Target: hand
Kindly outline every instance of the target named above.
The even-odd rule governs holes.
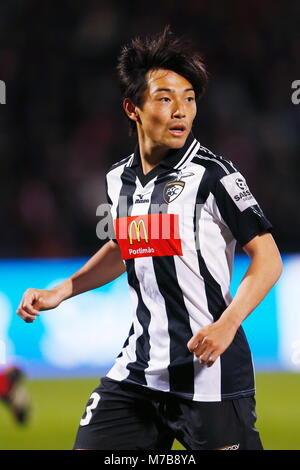
[[[199,362],[203,363],[207,362],[207,367],[211,367],[217,359],[228,347],[232,342],[237,330],[237,327],[225,322],[219,320],[214,323],[202,328],[191,338],[187,344],[188,349],[192,352],[199,358]]]
[[[44,310],[48,310],[54,308],[58,306],[62,300],[61,296],[55,289],[51,290],[30,288],[25,291],[16,313],[27,323],[31,323],[40,315],[39,311]]]

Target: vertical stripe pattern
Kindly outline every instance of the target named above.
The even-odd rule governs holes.
[[[217,156],[202,146],[190,135],[182,148],[171,152],[154,168],[145,175],[140,164],[139,151],[113,166],[107,175],[107,189],[113,219],[126,218],[129,225],[135,216],[141,216],[146,220],[158,220],[157,214],[164,214],[162,220],[177,220],[180,240],[178,244],[171,235],[161,234],[158,249],[157,240],[151,239],[151,233],[135,228],[137,236],[132,244],[132,235],[125,234],[127,238],[122,241],[122,253],[126,262],[128,282],[133,308],[133,322],[127,339],[115,363],[107,375],[114,380],[126,381],[154,389],[176,394],[188,399],[198,401],[216,401],[254,395],[254,377],[251,353],[243,329],[239,328],[232,343],[212,367],[207,368],[188,350],[187,343],[201,328],[218,320],[231,301],[230,286],[233,260],[236,241],[245,242],[263,231],[270,230],[271,226],[257,205],[253,207],[241,189],[247,187],[242,176],[229,161]],[[136,225],[142,219],[136,218]],[[172,246],[181,247],[175,250]]]

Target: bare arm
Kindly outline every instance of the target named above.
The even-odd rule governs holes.
[[[215,361],[227,348],[231,343],[241,323],[256,307],[264,298],[280,277],[282,270],[282,261],[277,247],[271,234],[267,233],[255,237],[242,248],[252,260],[247,271],[240,284],[235,296],[230,304],[216,322],[201,329],[194,335],[188,343],[188,349],[196,354],[200,362],[204,362],[208,361],[206,365],[211,366]]]
[[[61,284],[54,289],[59,292],[63,300],[104,285],[110,282],[118,277],[126,271],[125,266],[122,260],[119,245],[111,240],[105,244],[102,248],[91,257],[82,268]]]
[[[66,280],[51,290],[29,288],[24,294],[17,311],[18,315],[27,322],[33,322],[40,310],[47,310],[57,307],[62,301],[79,294],[96,288],[105,285],[118,277],[126,271],[125,266],[122,260],[119,245],[112,241],[109,241],[97,252],[89,259],[83,267]]]

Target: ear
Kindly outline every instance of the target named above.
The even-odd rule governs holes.
[[[123,108],[127,116],[132,120],[137,122],[138,121],[139,121],[138,107],[128,98],[125,98],[123,101]]]

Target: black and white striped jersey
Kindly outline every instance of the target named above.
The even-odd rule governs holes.
[[[231,345],[210,368],[200,363],[197,357],[188,350],[187,343],[200,328],[217,320],[231,301],[230,284],[236,240],[243,246],[258,234],[271,230],[271,226],[250,191],[244,178],[230,162],[204,148],[190,133],[183,148],[170,151],[161,163],[144,176],[142,172],[138,147],[132,155],[113,165],[106,175],[107,191],[116,235],[127,270],[128,283],[134,311],[133,322],[122,350],[107,375],[113,379],[142,385],[150,388],[173,393],[194,401],[218,401],[254,395],[255,391],[252,357],[242,326],[239,328]]]

